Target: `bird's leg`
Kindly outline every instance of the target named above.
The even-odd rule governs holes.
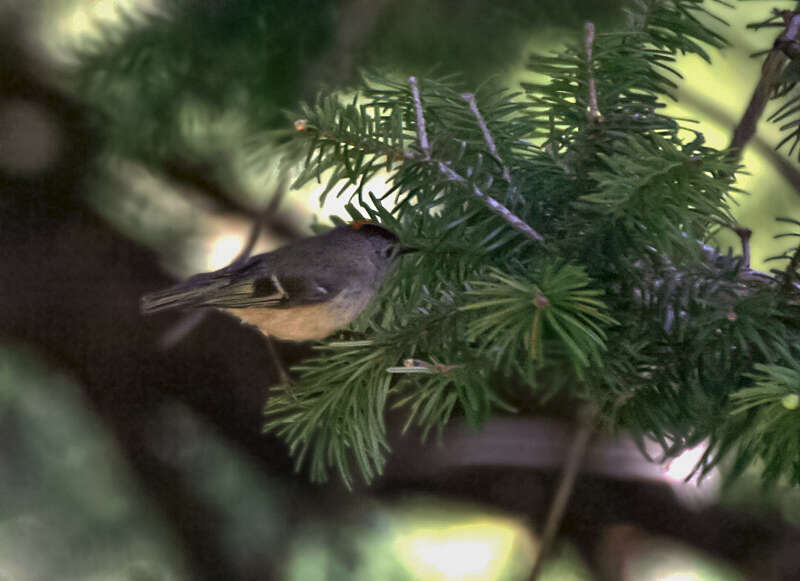
[[[288,387],[292,385],[292,381],[281,361],[270,335],[264,334],[268,348],[269,353],[277,370],[280,384]]]

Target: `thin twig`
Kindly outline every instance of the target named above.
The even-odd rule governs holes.
[[[733,224],[733,225],[726,223],[721,220],[712,217],[711,221],[720,226],[731,230],[739,237],[742,249],[742,264],[745,269],[749,269],[751,256],[750,245],[750,239],[752,235],[752,230],[744,226]]]
[[[788,11],[784,15],[785,28],[783,34],[776,39],[774,46],[765,60],[762,69],[761,76],[748,105],[739,123],[734,131],[730,148],[735,151],[737,156],[741,156],[743,150],[755,133],[757,124],[763,114],[772,92],[789,58],[786,53],[790,52],[789,47],[796,46],[800,32],[800,13]]]
[[[541,537],[533,568],[528,581],[536,581],[541,571],[545,559],[550,550],[563,518],[566,507],[573,490],[575,481],[594,429],[593,421],[587,416],[588,412],[584,412],[570,448],[567,452],[567,456],[555,496],[551,505]]]
[[[800,171],[794,165],[778,152],[762,137],[754,134],[750,143],[758,150],[759,154],[766,158],[794,189],[796,194],[800,194]],[[714,105],[690,91],[684,88],[678,96],[681,102],[690,104],[693,109],[723,126],[728,127],[735,127],[735,119]]]
[[[732,229],[740,239],[740,241],[742,248],[743,268],[749,268],[751,256],[750,249],[750,239],[753,231],[746,227],[738,226],[734,226]]]
[[[464,93],[460,95],[469,105],[471,111],[475,117],[483,135],[485,141],[490,152],[502,166],[503,170],[503,177],[510,186],[511,182],[510,170],[503,160],[498,151],[492,135],[477,105],[475,97],[473,93]]]
[[[586,36],[585,41],[585,48],[587,63],[587,70],[589,90],[589,106],[588,117],[590,124],[602,122],[604,118],[602,114],[599,110],[596,86],[593,69],[593,46],[595,35],[595,28],[593,22],[586,22],[585,27]]]
[[[785,27],[785,22],[784,11],[774,8],[772,10],[772,14],[769,18],[761,22],[749,23],[746,25],[746,29],[757,30],[768,27]]]
[[[417,133],[421,149],[424,155],[425,159],[430,159],[431,154],[431,150],[427,134],[426,124],[424,116],[418,84],[415,76],[408,77],[411,88],[412,96],[414,101],[416,116]]]
[[[469,183],[465,178],[456,172],[442,161],[436,163],[441,173],[451,181],[462,183],[471,187],[473,194],[484,202],[488,208],[499,215],[508,222],[515,229],[536,241],[541,242],[545,239],[529,225],[512,212],[507,207],[490,196],[481,190],[474,184]]]
[[[542,242],[544,238],[529,225],[512,212],[507,207],[479,189],[476,185],[469,182],[444,162],[435,162],[439,170],[448,180],[461,183],[470,186],[473,194],[483,201],[489,209],[501,216],[515,229],[536,241]],[[431,161],[431,152],[421,100],[416,78],[412,76],[409,81],[414,102],[417,125],[417,133],[424,160]]]
[[[286,179],[282,177],[275,191],[266,208],[255,218],[247,240],[243,248],[237,256],[226,269],[233,269],[239,266],[248,259],[262,231],[271,217],[276,214],[285,195],[286,189]]]

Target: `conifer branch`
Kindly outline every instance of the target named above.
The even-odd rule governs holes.
[[[514,229],[539,242],[544,240],[541,235],[504,205],[490,196],[451,168],[446,162],[439,161],[435,164],[448,181],[460,183],[469,186],[473,194],[477,197],[491,210],[508,222]],[[416,77],[413,76],[409,78],[415,109],[417,135],[425,161],[431,161],[431,148],[428,138],[424,114],[419,90]],[[485,135],[489,133],[487,128]],[[478,117],[481,118],[478,110]]]
[[[754,363],[773,362],[796,341],[794,310],[776,311],[781,279],[753,270],[749,265],[748,231],[739,229],[744,261],[701,244],[713,222],[733,228],[731,178],[739,164],[729,153],[706,146],[698,132],[688,139],[679,121],[659,112],[662,97],[676,88],[675,54],[693,53],[707,59],[706,46],[721,47],[727,42],[693,14],[706,11],[698,0],[641,2],[634,5],[635,33],[599,35],[588,22],[581,42],[560,55],[534,59],[533,69],[550,77],[551,83],[529,86],[533,98],[514,102],[503,92],[475,95],[444,81],[366,79],[365,101],[321,98],[297,128],[309,131],[306,165],[299,183],[333,169],[328,191],[341,181],[359,187],[380,168],[391,172],[396,203],[392,210],[347,208],[351,215],[375,218],[431,251],[398,265],[395,280],[377,300],[366,327],[376,343],[367,349],[325,350],[300,371],[295,397],[273,398],[268,406],[270,428],[286,439],[299,463],[307,457],[316,480],[334,466],[348,483],[353,459],[367,482],[381,471],[387,449],[380,421],[388,400],[407,411],[406,427],[441,431],[455,413],[477,426],[504,405],[491,380],[500,373],[538,392],[581,386],[572,396],[591,398],[601,421],[655,439],[670,451],[711,436],[714,460],[735,447],[736,433],[726,415],[730,393],[745,385]],[[518,231],[535,241],[548,240],[547,254],[515,243]],[[512,167],[519,194],[512,211],[504,203]],[[565,500],[561,492],[548,529],[555,531]],[[538,233],[524,219],[541,215]],[[776,471],[789,475],[794,469],[787,460]],[[372,393],[370,405],[363,407],[364,393]],[[564,474],[564,491],[574,477]],[[396,363],[411,355],[411,366]],[[473,195],[482,202],[465,204]],[[544,148],[532,143],[544,137]]]
[[[514,229],[526,235],[536,241],[541,242],[544,240],[542,236],[525,222],[512,212],[504,205],[485,193],[474,184],[470,184],[465,178],[456,172],[443,161],[436,162],[440,172],[450,181],[464,184],[470,187],[473,194],[484,202],[487,207],[507,221]]]
[[[296,119],[293,124],[296,131],[300,132],[311,131],[319,137],[335,144],[342,145],[356,149],[364,153],[379,156],[385,156],[390,159],[397,160],[409,159],[414,156],[409,153],[392,147],[374,138],[367,138],[361,135],[359,141],[344,139],[330,132],[324,131],[310,125],[307,119]]]

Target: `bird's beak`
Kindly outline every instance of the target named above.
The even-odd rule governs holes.
[[[400,256],[411,253],[416,252],[417,252],[421,249],[418,248],[405,246],[400,245],[396,255]]]

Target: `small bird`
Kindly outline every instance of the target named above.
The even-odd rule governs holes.
[[[194,307],[216,307],[233,314],[244,322],[255,326],[264,334],[291,341],[304,341],[324,338],[352,321],[370,302],[398,257],[415,249],[402,246],[395,234],[382,226],[368,221],[358,221],[333,228],[324,234],[306,238],[269,252],[254,256],[240,264],[235,264],[214,272],[198,274],[173,287],[142,296],[141,311],[146,314],[167,310]]]

